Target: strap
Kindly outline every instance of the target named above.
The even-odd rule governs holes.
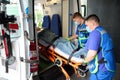
[[[68,59],[67,63],[68,65],[74,53],[80,49],[80,47],[76,48],[78,49],[73,50]]]

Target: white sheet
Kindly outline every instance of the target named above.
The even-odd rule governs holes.
[[[54,51],[61,56],[67,59],[68,59],[70,55],[63,52],[59,49],[57,48],[55,48]],[[83,59],[72,56],[71,61],[78,63],[84,62],[83,61]]]

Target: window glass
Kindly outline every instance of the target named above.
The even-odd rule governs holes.
[[[18,7],[17,0],[10,0],[10,4],[7,4],[6,14],[7,13],[9,15],[13,15],[18,16],[19,15],[18,11]]]
[[[35,4],[35,22],[37,25],[37,27],[42,27],[43,17],[44,16],[43,12],[43,8],[41,4],[40,3],[36,3],[38,4]]]

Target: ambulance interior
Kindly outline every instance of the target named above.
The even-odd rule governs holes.
[[[43,8],[45,9],[43,10],[45,14],[44,16],[48,15],[49,14],[51,21],[51,25],[52,23],[52,19],[54,14],[59,14],[61,19],[62,31],[62,37],[64,38],[68,38],[66,37],[70,36],[75,33],[75,27],[72,26],[75,26],[72,20],[72,15],[73,13],[79,11],[77,12],[81,12],[81,13],[85,18],[88,15],[93,13],[99,15],[102,20],[103,18],[103,21],[101,21],[101,24],[105,26],[105,27],[109,32],[112,36],[114,41],[115,39],[116,41],[115,37],[115,33],[116,34],[112,29],[114,28],[112,26],[114,26],[118,24],[113,25],[116,18],[114,17],[116,16],[112,17],[112,15],[117,15],[117,12],[119,12],[118,7],[118,5],[116,9],[114,4],[117,2],[118,1],[113,2],[109,2],[109,6],[106,0],[106,2],[102,1],[94,1],[96,0],[91,1],[83,0],[85,1],[80,0],[82,1],[76,1],[78,0],[74,1],[71,0],[67,1],[64,0],[60,3],[62,3],[60,8],[59,4],[59,1],[58,3],[54,3],[53,1],[53,5],[51,5],[48,3],[46,3],[47,6]],[[55,49],[56,53],[55,52],[55,56],[56,59],[56,56],[58,61],[59,59],[59,55],[60,57],[61,60],[61,54],[63,56],[67,59],[69,59],[69,57],[65,57],[64,52],[63,55],[61,51],[60,53],[57,49]],[[75,59],[79,64],[77,64],[74,66],[75,63],[78,63],[76,62],[71,62],[74,63],[74,64],[69,63],[69,65],[73,67],[73,69],[76,68],[78,69],[78,65],[80,65],[79,60]],[[108,15],[106,12],[106,11],[110,13],[112,12],[107,8],[113,8],[110,10],[115,10],[115,12],[111,14]],[[111,16],[111,20],[114,20],[112,21],[107,20],[108,16],[109,17]],[[67,63],[69,60],[67,60],[67,62],[64,59],[63,62]],[[53,58],[49,60],[53,61],[57,61],[55,60],[53,60]],[[72,56],[71,61],[75,57],[73,56]],[[111,26],[111,28],[111,29],[107,27],[107,26]],[[120,50],[117,47],[114,49]],[[88,78],[83,78],[86,80],[88,80]],[[117,46],[119,46],[116,43],[114,44]],[[54,7],[52,6],[56,6],[56,10]],[[55,33],[54,31],[50,29],[51,31]],[[68,75],[72,75],[69,73],[68,71]],[[48,10],[48,6],[48,5],[50,6]],[[87,74],[83,75],[82,76],[82,77],[86,75]],[[119,37],[117,36],[116,36],[117,39]],[[117,55],[116,51],[115,50],[116,55]],[[67,75],[64,77],[68,77]],[[56,33],[56,34],[60,35],[57,33]],[[60,54],[58,55],[56,55],[56,54]],[[119,65],[118,62],[117,65]],[[93,7],[95,6],[96,8]],[[117,19],[119,22],[118,18]],[[108,24],[111,23],[113,24]],[[58,5],[59,7],[57,7]],[[53,22],[55,22],[54,20]],[[117,59],[117,57],[115,58]],[[77,67],[75,66],[77,65]],[[117,78],[115,79],[117,80]],[[113,6],[114,5],[114,8]],[[60,11],[57,11],[58,10]],[[118,60],[120,59],[117,60],[119,62]],[[58,51],[58,53],[57,52]]]
[[[10,26],[8,29],[10,37],[6,38],[6,40],[11,38],[10,45],[8,41],[5,46],[5,40],[0,37],[1,38],[0,42],[0,80],[89,80],[90,75],[89,70],[85,67],[88,65],[82,66],[81,65],[81,58],[83,58],[86,56],[83,52],[82,54],[83,50],[78,50],[78,39],[76,39],[72,41],[68,41],[65,39],[75,34],[76,28],[77,27],[74,23],[72,19],[72,15],[76,12],[80,12],[84,18],[91,14],[96,14],[100,17],[101,21],[101,25],[106,29],[111,36],[113,40],[114,44],[114,50],[116,61],[117,68],[116,73],[116,74],[113,80],[120,80],[120,75],[119,77],[120,69],[119,71],[120,63],[120,53],[119,55],[120,48],[119,44],[120,42],[120,38],[119,34],[120,34],[119,28],[120,14],[119,16],[120,8],[120,1],[118,0],[98,0],[100,1],[94,0],[30,0],[10,0],[10,4],[5,2],[8,0],[0,0],[1,6],[0,4],[1,10],[0,15],[3,15],[3,13],[8,15],[14,15],[14,17],[10,16],[10,20],[4,23],[2,20],[0,23],[0,35],[3,35],[4,33],[8,33],[5,26],[6,23]],[[6,53],[6,46],[7,45],[9,45],[13,47],[8,47],[8,53]],[[0,20],[4,19],[3,18],[2,16]],[[6,9],[3,7],[6,6]],[[5,9],[6,13],[4,13]],[[11,55],[9,51],[11,51]],[[87,53],[87,51],[84,51],[85,52]]]

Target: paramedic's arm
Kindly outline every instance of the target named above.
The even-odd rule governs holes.
[[[78,38],[78,36],[79,35],[75,34],[74,35],[70,37],[70,41],[71,40]]]
[[[83,63],[87,62],[87,63],[93,60],[95,57],[97,53],[97,51],[93,50],[89,50],[87,55],[84,61],[86,61]]]

